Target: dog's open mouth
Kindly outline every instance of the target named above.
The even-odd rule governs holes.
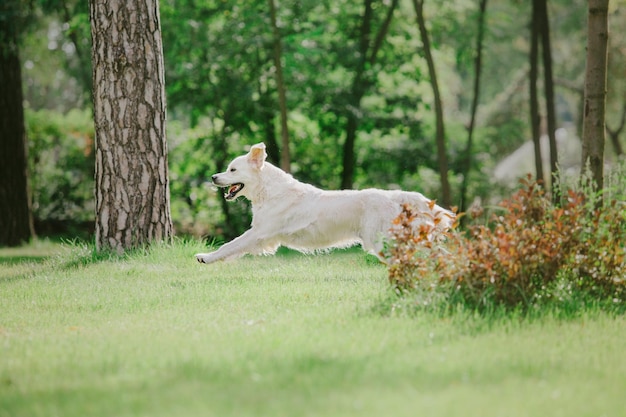
[[[237,194],[244,188],[244,184],[240,183],[236,183],[229,186],[227,191],[224,195],[225,199],[227,200],[231,200],[235,198],[236,198]]]

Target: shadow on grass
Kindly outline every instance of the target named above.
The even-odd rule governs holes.
[[[41,263],[48,259],[50,255],[35,256],[37,255],[24,255],[6,256],[0,255],[0,265],[15,265],[23,263]]]
[[[43,270],[66,269],[76,265],[92,264],[93,250],[90,245],[77,241],[56,241],[45,239],[43,240],[35,240],[24,246],[8,248],[0,248],[0,282],[4,283],[28,278]]]

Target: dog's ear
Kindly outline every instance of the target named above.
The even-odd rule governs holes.
[[[250,150],[248,155],[248,159],[251,164],[258,169],[262,169],[264,165],[265,160],[267,156],[265,143],[259,143],[252,146]]]

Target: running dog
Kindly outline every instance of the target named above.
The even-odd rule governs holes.
[[[416,192],[374,189],[330,191],[323,190],[297,180],[287,173],[266,161],[267,154],[263,142],[252,146],[247,154],[235,158],[224,172],[213,175],[212,180],[217,187],[226,188],[225,199],[231,201],[242,195],[251,201],[253,216],[251,228],[240,236],[210,253],[200,253],[195,255],[198,261],[206,264],[222,260],[230,260],[246,254],[274,254],[280,245],[304,252],[311,252],[333,248],[344,248],[360,243],[363,249],[373,254],[385,263],[381,250],[394,220],[400,213],[404,204],[409,204],[421,215],[411,224],[416,227],[425,224],[433,226],[433,232],[443,232],[452,226],[456,215]]]

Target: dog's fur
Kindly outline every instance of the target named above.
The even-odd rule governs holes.
[[[227,200],[232,200],[242,195],[251,201],[253,216],[251,228],[242,235],[211,253],[200,253],[195,255],[199,262],[206,263],[231,259],[247,254],[273,254],[281,245],[301,251],[308,252],[336,247],[346,247],[360,243],[364,250],[371,252],[384,262],[381,252],[384,240],[387,236],[394,220],[400,213],[404,204],[410,204],[420,215],[412,224],[417,227],[424,224],[431,224],[437,232],[447,230],[454,222],[454,214],[438,206],[418,192],[390,191],[376,189],[331,191],[326,191],[298,181],[288,174],[266,161],[265,145],[261,142],[251,147],[249,153],[233,160],[225,172],[216,174],[211,178],[217,187],[229,187],[225,195]]]

